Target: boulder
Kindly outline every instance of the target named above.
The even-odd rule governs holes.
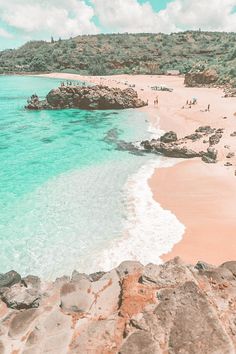
[[[144,267],[140,262],[136,261],[123,261],[117,268],[116,266],[116,270],[120,278],[122,278],[130,274],[136,273],[140,273],[143,271]]]
[[[156,286],[159,288],[163,287],[167,287],[183,283],[187,281],[195,281],[192,273],[187,266],[182,263],[181,259],[177,257],[172,260],[165,263],[166,264],[160,265],[149,264],[144,267],[143,274],[140,281],[144,284],[151,284]]]
[[[202,138],[202,135],[198,133],[194,133],[186,136],[185,137],[184,139],[188,139],[194,141],[196,141]]]
[[[23,278],[22,277],[22,281],[26,287],[31,288],[40,289],[41,283],[41,281],[39,277],[37,276],[29,275],[27,276]]]
[[[22,309],[37,308],[39,305],[40,295],[37,289],[29,288],[24,287],[19,284],[16,284],[12,286],[13,287],[7,289],[2,295],[2,301],[6,303],[9,308],[21,310]]]
[[[179,144],[174,142],[172,143],[164,143],[162,142],[158,139],[153,139],[150,141],[143,141],[142,140],[141,145],[146,151],[158,153],[168,157],[179,158],[193,158],[202,156],[202,154]]]
[[[222,267],[228,269],[234,276],[235,278],[236,276],[236,261],[229,261],[224,263],[219,267]]]
[[[217,133],[209,137],[209,140],[210,146],[215,145],[219,143],[221,138],[222,138],[222,134],[221,133]]]
[[[70,313],[75,312],[79,314],[85,314],[89,313],[91,317],[92,316],[97,316],[101,315],[106,317],[118,309],[118,305],[120,292],[120,287],[119,278],[115,270],[114,271],[107,273],[101,278],[97,281],[92,282],[87,279],[82,279],[75,282],[71,282],[63,285],[61,289],[61,306],[62,310],[66,313]]]
[[[21,277],[16,271],[12,270],[4,274],[0,274],[0,288],[6,287],[10,287],[15,284],[21,282]]]
[[[166,143],[174,142],[178,140],[177,135],[175,132],[171,131],[168,132],[161,136],[160,141]]]
[[[210,146],[207,150],[207,151],[202,157],[202,161],[206,162],[207,163],[216,163],[217,161],[217,159],[218,151],[211,147]]]
[[[211,126],[201,126],[194,131],[197,133],[202,133],[207,135],[209,134],[213,134],[215,130],[216,129],[209,127]]]
[[[218,77],[217,72],[213,69],[206,69],[208,70],[194,72],[194,71],[188,72],[190,73],[185,74],[185,78],[184,83],[187,87],[198,87],[207,85],[208,86],[216,83],[218,79]]]

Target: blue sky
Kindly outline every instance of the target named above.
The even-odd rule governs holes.
[[[0,49],[17,47],[30,40],[40,39],[49,40],[52,35],[55,39],[62,38],[67,38],[81,34],[112,33],[117,32],[121,33],[126,32],[134,33],[139,32],[161,32],[168,33],[190,29],[195,29],[223,31],[236,31],[236,0],[0,0]]]

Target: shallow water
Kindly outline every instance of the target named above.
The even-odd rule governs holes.
[[[60,80],[35,77],[1,77],[0,79],[0,204],[0,273],[13,269],[25,274],[31,273],[50,278],[65,274],[69,274],[75,269],[82,271],[95,271],[99,268],[108,269],[126,258],[158,261],[160,255],[178,241],[182,231],[182,226],[170,212],[164,215],[161,208],[154,202],[147,184],[147,179],[155,166],[160,165],[162,160],[148,155],[135,155],[117,148],[117,141],[135,141],[151,137],[146,115],[139,110],[105,111],[63,110],[59,111],[25,111],[24,105],[31,94],[36,92],[42,98],[52,88],[58,86]],[[173,236],[173,229],[180,230]]]

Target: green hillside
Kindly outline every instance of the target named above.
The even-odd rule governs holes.
[[[0,73],[43,71],[50,71],[71,72],[83,74],[102,75],[127,73],[132,74],[164,74],[169,70],[176,69],[183,73],[189,72],[191,69],[211,67],[216,69],[219,76],[219,83],[230,82],[235,86],[236,78],[236,33],[208,32],[197,31],[193,32],[188,31],[183,33],[163,34],[116,34],[86,35],[64,40],[47,42],[43,41],[31,41],[17,49],[0,51]]]

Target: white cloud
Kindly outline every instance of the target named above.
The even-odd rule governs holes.
[[[236,13],[231,12],[236,4],[236,0],[172,0],[163,11],[155,12],[151,5],[149,0],[142,4],[137,0],[86,0],[66,0],[0,0],[0,21],[4,22],[9,26],[19,30],[18,37],[31,39],[36,38],[45,39],[52,35],[56,38],[60,36],[64,38],[81,34],[94,34],[100,32],[93,21],[93,16],[97,15],[102,28],[109,32],[163,32],[167,33],[189,29],[194,29],[228,31],[236,31]],[[4,29],[0,29],[0,37],[10,38],[11,34]]]
[[[204,30],[236,31],[236,14],[231,12],[236,4],[236,0],[173,0],[163,11],[155,12],[148,1],[145,3],[141,4],[136,0],[92,0],[95,10],[95,12],[98,16],[102,26],[115,32],[164,32],[168,33],[181,30],[192,29],[199,29],[200,27]]]
[[[203,30],[222,31],[236,31],[236,14],[232,12],[235,5],[236,7],[236,0],[176,0],[171,2],[163,12],[163,15],[175,24],[179,29],[197,29],[202,28]]]
[[[167,17],[163,15],[162,11],[158,13],[154,11],[152,7],[149,2],[141,4],[136,0],[92,0],[95,10],[96,15],[99,17],[100,22],[102,26],[109,30],[110,29],[116,32],[170,32],[176,30],[175,23],[169,23]]]
[[[6,38],[10,39],[13,38],[13,35],[4,29],[2,28],[0,28],[0,37]]]
[[[9,25],[32,35],[44,33],[46,35],[51,34],[55,36],[60,36],[65,37],[79,35],[77,34],[97,33],[98,29],[92,21],[94,11],[92,7],[87,5],[83,0],[43,0],[39,1],[31,0],[14,0],[8,1],[4,0],[0,0],[0,19]]]

